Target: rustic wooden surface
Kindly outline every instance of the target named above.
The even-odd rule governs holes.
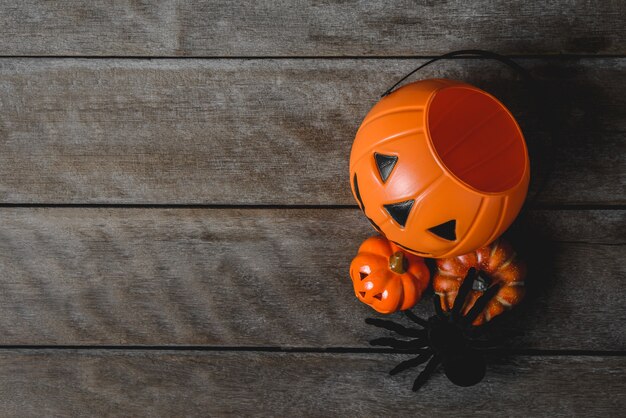
[[[0,269],[4,280],[0,294],[0,324],[5,344],[42,345],[54,344],[264,346],[305,347],[367,347],[367,340],[378,332],[362,322],[374,312],[356,300],[346,271],[359,243],[373,232],[358,209],[208,209],[4,208],[0,236]],[[617,278],[624,277],[622,226],[626,220],[625,210],[544,210],[530,212],[523,224],[541,248],[524,248],[526,237],[518,239],[518,248],[532,259],[528,302],[517,310],[505,328],[516,331],[510,341],[513,348],[599,350],[622,350],[626,345],[626,307],[620,302],[626,298],[626,288],[613,286]],[[422,304],[417,309],[423,317],[432,313],[430,304]],[[599,323],[604,325],[590,333]]]
[[[626,235],[626,37],[623,1],[508,2],[491,0],[431,2],[303,1],[257,2],[203,1],[0,1],[0,416],[330,416],[618,416],[626,407],[625,253]],[[499,329],[509,337],[505,345],[490,353],[487,378],[474,388],[455,388],[439,371],[417,396],[409,390],[416,371],[389,378],[387,371],[407,356],[368,346],[367,341],[387,333],[364,324],[364,318],[378,315],[356,301],[346,272],[360,242],[373,232],[351,198],[346,174],[350,144],[361,119],[386,88],[427,57],[461,48],[489,49],[512,56],[535,77],[545,114],[539,115],[525,85],[507,68],[485,59],[467,58],[444,61],[422,71],[418,77],[448,77],[469,81],[497,95],[511,108],[525,131],[535,164],[531,206],[507,235],[530,263],[527,302],[500,320]],[[432,309],[426,300],[415,311],[428,316]],[[537,187],[551,168],[552,174],[536,196]],[[554,120],[556,136],[545,123]]]
[[[461,0],[439,1],[428,0],[387,2],[310,0],[276,1],[157,1],[153,0],[112,2],[100,0],[85,2],[78,0],[21,1],[1,0],[3,12],[0,16],[0,50],[9,55],[164,56],[366,56],[430,55],[471,47],[496,50],[509,54],[623,54],[626,50],[622,0],[563,0],[539,2],[479,0],[470,2]]]
[[[406,372],[389,379],[385,372],[410,356],[395,354],[349,353],[298,353],[199,351],[178,352],[149,350],[9,350],[0,354],[0,391],[3,395],[3,413],[17,416],[60,415],[111,416],[179,416],[182,410],[204,416],[217,412],[222,416],[289,416],[300,415],[323,416],[527,416],[569,417],[574,416],[612,416],[624,406],[623,375],[626,359],[620,356],[490,356],[489,374],[480,385],[468,388],[453,387],[443,375],[435,376],[417,395],[409,390],[416,372]]]
[[[350,145],[361,120],[383,91],[422,60],[147,60],[0,59],[0,109],[3,115],[0,132],[5,139],[0,145],[0,201],[8,203],[118,203],[235,204],[355,204],[348,187],[340,179],[346,179]],[[623,133],[626,129],[626,60],[612,59],[519,60],[542,80],[545,98],[553,103],[560,134],[554,172],[539,200],[544,203],[625,204],[623,186],[626,181],[626,156],[614,150],[623,148]],[[512,72],[500,64],[483,60],[457,60],[442,63],[424,71],[424,77],[448,77],[466,80],[497,94],[511,107],[526,126],[531,145],[550,142],[544,123],[527,107],[530,96]]]

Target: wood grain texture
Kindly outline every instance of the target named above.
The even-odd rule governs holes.
[[[395,2],[297,0],[293,1],[228,1],[224,0],[162,1],[93,1],[63,0],[47,1],[23,0],[19,2],[0,1],[0,52],[9,55],[159,56],[366,56],[433,55],[456,49],[479,48],[510,54],[626,54],[624,27],[623,4],[620,0],[534,2],[486,0],[468,2],[456,0],[442,2],[406,0]]]
[[[361,241],[374,232],[357,209],[104,209],[82,208],[3,208],[0,229],[0,321],[1,344],[209,345],[214,346],[367,347],[367,341],[383,332],[364,324],[363,319],[376,313],[355,299],[348,273],[349,264]],[[527,302],[511,313],[500,329],[508,329],[511,346],[519,348],[609,350],[625,350],[626,292],[618,281],[625,276],[623,227],[626,211],[533,211],[519,229],[528,234],[513,236],[521,253],[532,260]],[[432,305],[426,300],[415,309],[422,317],[432,315]],[[394,319],[403,320],[401,313],[392,315]]]
[[[490,358],[486,378],[478,385],[467,388],[455,387],[438,371],[417,395],[409,389],[417,372],[411,371],[392,377],[386,374],[395,364],[411,357],[388,354],[241,353],[231,352],[87,351],[57,351],[23,350],[0,352],[0,404],[4,416],[34,417],[43,416],[293,416],[460,416],[527,417],[618,416],[626,406],[626,381],[622,378],[626,368],[626,357],[534,357]]]
[[[391,4],[362,1],[79,1],[0,1],[0,207],[0,415],[5,416],[449,416],[616,416],[626,409],[626,343],[625,270],[626,141],[626,36],[623,1],[556,0],[548,3],[494,1],[402,1]],[[530,144],[534,178],[542,178],[552,161],[552,175],[534,202],[560,210],[530,210],[508,233],[521,254],[531,260],[527,301],[497,322],[508,340],[501,354],[490,353],[488,377],[479,387],[455,388],[439,373],[417,396],[409,390],[415,371],[391,378],[385,373],[406,356],[367,351],[367,341],[389,333],[363,324],[363,318],[377,315],[354,298],[347,270],[360,241],[374,232],[353,205],[346,179],[350,143],[363,116],[388,86],[422,61],[405,57],[434,55],[462,48],[481,48],[511,55],[546,56],[518,60],[537,77],[541,102],[560,135],[551,137],[520,82],[501,65],[480,59],[456,59],[425,70],[418,76],[456,78],[478,85],[500,97],[519,119]],[[512,356],[526,350],[593,350],[596,355]],[[238,205],[338,205],[323,209],[242,208]],[[162,208],[140,205],[233,205],[225,208]],[[423,317],[433,313],[428,299],[414,310]],[[133,207],[77,207],[73,204],[129,204]]]
[[[0,59],[0,203],[126,203],[253,204],[354,204],[347,182],[349,148],[362,118],[386,88],[421,61],[412,60],[156,60]],[[519,60],[541,80],[542,101],[546,103],[559,133],[557,155],[551,156],[545,122],[538,121],[524,87],[507,68],[491,61],[464,59],[446,62],[424,70],[420,77],[451,77],[476,84],[499,96],[513,111],[525,129],[534,161],[551,161],[555,168],[538,201],[544,203],[573,204],[625,204],[625,147],[626,59]]]

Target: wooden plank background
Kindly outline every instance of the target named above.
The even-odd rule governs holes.
[[[0,356],[3,366],[0,370],[0,392],[16,394],[5,399],[3,413],[18,416],[36,416],[45,411],[46,415],[139,416],[177,416],[183,411],[203,415],[218,411],[219,415],[240,416],[254,415],[271,416],[292,416],[298,414],[318,416],[400,416],[414,415],[437,416],[578,416],[611,416],[623,406],[625,395],[620,381],[626,362],[622,356],[542,356],[490,357],[490,373],[480,385],[468,388],[452,387],[442,374],[435,376],[418,395],[406,389],[412,385],[413,376],[402,374],[390,379],[382,373],[408,357],[396,354],[346,353],[196,352],[100,350],[9,350]],[[542,395],[538,396],[537,384],[541,387]]]
[[[613,416],[626,408],[625,266],[626,155],[626,24],[623,1],[478,2],[253,1],[28,1],[0,1],[0,403],[4,416],[241,415],[458,416]],[[387,87],[430,56],[461,48],[490,49],[513,57],[535,77],[549,117],[558,128],[554,136],[534,107],[526,87],[506,67],[485,59],[461,58],[438,63],[420,72],[419,77],[447,77],[469,81],[497,95],[514,112],[525,132],[536,164],[531,206],[507,235],[531,264],[527,302],[500,321],[510,338],[503,347],[490,353],[487,378],[475,388],[456,388],[438,372],[417,396],[409,390],[415,371],[389,378],[386,372],[407,356],[367,346],[367,340],[386,334],[362,322],[375,313],[355,300],[346,271],[361,240],[374,233],[351,198],[347,176],[350,145],[361,119]],[[415,309],[424,317],[432,313],[426,300]],[[536,196],[537,187],[551,166],[552,174]]]
[[[0,146],[0,200],[9,203],[250,204],[342,205],[355,203],[345,182],[336,181],[347,177],[349,151],[354,134],[365,114],[391,84],[423,60],[290,60],[154,60],[0,59],[1,100],[0,111],[5,115],[0,130],[5,139]],[[626,124],[626,60],[613,59],[519,60],[543,81],[545,99],[555,103],[553,116],[559,123],[558,151],[553,174],[540,199],[544,203],[625,204],[623,186],[626,181],[626,158],[615,150],[621,146]],[[424,72],[424,77],[447,77],[466,80],[497,94],[519,115],[533,146],[551,141],[536,113],[528,110],[529,95],[512,72],[498,63],[477,59],[446,61]]]
[[[350,261],[361,241],[373,232],[358,209],[238,209],[4,208],[4,226],[0,231],[0,265],[5,278],[0,295],[0,324],[6,344],[32,345],[75,344],[185,345],[314,347],[367,347],[367,340],[377,332],[362,321],[374,312],[355,299],[347,273]],[[625,277],[626,271],[621,259],[625,210],[543,210],[531,212],[523,223],[533,241],[518,239],[518,245],[532,260],[528,302],[516,311],[508,326],[517,334],[510,342],[514,348],[529,349],[622,350],[626,344],[624,328],[626,290],[614,286],[617,277]],[[431,304],[421,304],[418,308],[424,317],[431,314]],[[523,245],[537,242],[540,248],[525,249]],[[591,332],[601,322],[603,326]]]
[[[626,50],[623,20],[623,2],[619,0],[576,0],[540,2],[479,0],[470,2],[455,0],[442,2],[404,0],[393,2],[307,0],[255,1],[202,0],[180,1],[107,1],[53,0],[49,1],[25,0],[18,2],[1,0],[3,12],[0,16],[0,47],[7,55],[120,56],[368,56],[432,55],[473,46],[509,54],[623,54]]]

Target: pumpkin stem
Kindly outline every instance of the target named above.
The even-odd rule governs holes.
[[[401,251],[396,251],[389,259],[389,266],[392,271],[399,274],[404,274],[408,267],[408,261],[405,257],[404,253]]]

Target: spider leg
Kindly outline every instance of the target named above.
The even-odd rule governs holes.
[[[390,375],[394,375],[399,373],[410,368],[416,367],[421,364],[429,360],[433,354],[429,351],[419,355],[416,357],[409,360],[404,361],[400,363],[389,372]]]
[[[365,322],[370,325],[396,332],[398,334],[404,336],[416,338],[420,338],[426,336],[426,330],[420,330],[408,328],[396,323],[392,321],[379,319],[375,318],[366,318]]]
[[[419,390],[426,382],[428,379],[436,369],[439,364],[440,364],[441,360],[439,356],[435,354],[430,360],[427,365],[424,369],[418,376],[415,380],[412,389],[415,392]]]
[[[466,302],[467,297],[472,289],[473,283],[476,275],[476,271],[474,268],[470,268],[460,287],[454,302],[451,312],[451,317],[452,321],[456,321],[459,318],[461,310]]]
[[[435,293],[433,297],[434,308],[437,316],[441,318],[446,318],[441,306],[441,296]]]
[[[421,326],[425,328],[427,328],[428,324],[428,321],[419,317],[416,315],[410,310],[406,310],[402,312],[412,321]]]
[[[383,337],[384,338],[379,338],[369,341],[370,345],[375,346],[387,346],[391,347],[395,349],[404,350],[419,349],[427,346],[428,342],[426,338],[420,339],[415,339],[406,341],[393,338]]]
[[[467,327],[472,325],[472,323],[477,317],[485,308],[491,299],[496,295],[500,288],[500,284],[496,283],[486,290],[483,295],[479,297],[467,314],[462,320],[462,324]]]
[[[490,334],[496,326],[499,318],[496,319],[471,328],[468,332],[470,337],[481,337]]]

